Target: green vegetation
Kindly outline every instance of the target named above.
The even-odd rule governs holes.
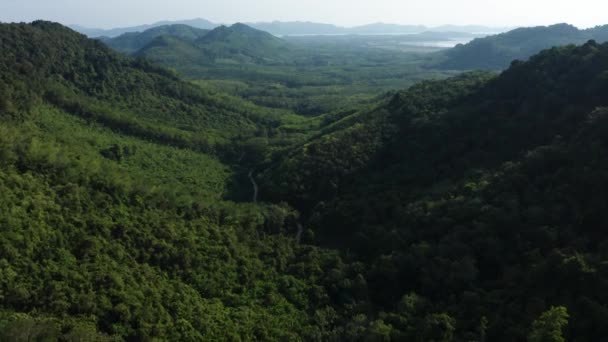
[[[143,32],[127,33],[113,39],[107,38],[100,39],[109,46],[114,49],[128,54],[135,53],[149,44],[155,39],[161,36],[172,36],[186,41],[193,42],[198,39],[207,34],[209,30],[198,29],[193,27],[181,24],[182,25],[170,25],[162,26],[150,29]]]
[[[602,42],[608,41],[608,26],[598,27],[585,30],[580,30],[573,26],[565,24],[558,24],[546,27],[521,28],[498,35],[475,39],[471,42],[440,53],[435,62],[430,66],[444,69],[467,70],[476,69],[497,70],[506,69],[513,60],[525,60],[545,49],[571,44],[581,44],[592,39]]]
[[[443,71],[430,71],[422,67],[423,57],[429,52],[435,52],[436,48],[415,47],[411,45],[421,40],[430,41],[446,39],[442,34],[434,33],[406,36],[370,37],[361,36],[333,37],[285,37],[281,39],[243,24],[236,24],[230,27],[221,26],[195,40],[183,38],[185,34],[178,32],[171,34],[171,26],[152,29],[139,34],[127,34],[104,42],[115,49],[148,59],[173,69],[182,76],[208,89],[241,97],[261,106],[284,109],[303,115],[314,116],[346,108],[377,101],[378,97],[391,90],[406,88],[423,79],[443,78],[456,73]],[[156,37],[136,52],[132,52],[137,46],[124,47],[125,41],[132,42],[148,41],[152,37]],[[467,35],[451,34],[459,37]]]
[[[546,312],[542,314],[540,318],[533,323],[533,329],[528,339],[530,342],[565,342],[562,332],[563,327],[568,324],[568,315],[566,307],[552,307]]]
[[[272,127],[272,110],[257,118],[258,107],[220,95],[212,96],[144,62],[118,56],[95,41],[91,41],[56,24],[37,22],[30,25],[1,25],[0,38],[3,48],[0,58],[1,81],[0,132],[0,299],[1,303],[0,328],[3,340],[147,340],[151,339],[178,340],[222,339],[245,340],[292,339],[323,334],[327,328],[314,322],[313,313],[329,305],[320,270],[343,266],[337,253],[297,246],[290,228],[296,213],[286,205],[237,204],[223,200],[233,170],[218,160],[239,153],[237,140],[256,134],[256,118],[266,120],[263,127]]]
[[[229,27],[221,26],[199,36],[194,41],[182,34],[174,34],[167,32],[162,35],[157,35],[157,39],[137,51],[135,55],[139,57],[145,57],[164,64],[177,66],[184,63],[196,65],[207,64],[216,62],[230,64],[246,63],[263,64],[275,63],[282,60],[289,49],[288,44],[282,40],[262,31],[256,30],[243,24],[235,24]],[[125,37],[122,36],[108,41],[113,45]],[[190,58],[185,61],[179,59],[191,57],[193,53],[197,54],[194,58]],[[173,56],[177,55],[172,60],[162,56]],[[192,51],[183,55],[184,51]],[[145,31],[141,36],[150,31]]]
[[[566,340],[593,340],[608,333],[602,328],[607,319],[602,286],[606,279],[603,270],[607,200],[603,186],[606,180],[605,110],[608,85],[608,46],[590,42],[580,47],[564,47],[545,51],[525,63],[517,63],[499,77],[486,74],[468,74],[445,81],[423,82],[373,108],[349,114],[269,166],[259,179],[262,199],[290,199],[290,203],[304,214],[305,242],[342,250],[367,266],[363,272],[369,301],[377,311],[367,322],[378,321],[390,327],[393,339],[451,340],[478,340],[482,329],[486,340],[499,341],[521,340],[527,336],[533,321],[552,305],[567,307],[571,319],[564,333]],[[420,320],[418,328],[413,328],[400,303],[415,295],[425,308],[412,314]],[[433,334],[423,336],[424,326],[433,325]]]
[[[242,50],[231,51],[224,42],[243,42],[242,34],[253,34],[247,27],[222,28],[215,32],[218,56],[227,51],[240,63],[217,61],[195,67],[216,73],[211,82],[195,76],[185,83],[175,73],[144,60],[123,56],[60,25],[41,21],[32,24],[0,24],[0,215],[0,339],[10,341],[184,341],[219,340],[242,341],[522,341],[595,341],[608,336],[607,260],[608,154],[608,44],[589,43],[546,50],[524,62],[517,62],[501,74],[474,71],[443,80],[422,81],[405,90],[377,95],[386,88],[444,74],[424,73],[420,57],[393,50],[334,44],[317,48],[316,53],[340,45],[339,52],[318,55],[289,46],[301,56],[290,64],[255,60],[245,41]],[[193,54],[191,39],[162,33],[146,46],[175,43]],[[259,201],[251,201],[255,186],[259,188]],[[410,66],[396,73],[394,65]],[[271,45],[285,43],[272,36]],[[303,97],[312,107],[300,107]]]

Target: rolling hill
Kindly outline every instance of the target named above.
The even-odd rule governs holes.
[[[166,35],[160,36],[133,54],[137,57],[142,57],[179,69],[187,66],[206,65],[217,63],[242,63],[265,64],[281,62],[289,50],[289,44],[271,34],[257,30],[243,24],[235,24],[229,27],[221,26],[210,31],[193,40],[173,35]]]
[[[608,26],[600,27],[584,30],[580,30],[570,24],[558,24],[544,27],[519,28],[505,33],[476,39],[471,42],[440,53],[441,57],[433,66],[445,69],[469,70],[474,69],[499,70],[507,68],[513,60],[524,60],[544,49],[571,44],[581,44],[592,39],[602,42],[608,40]]]
[[[169,67],[173,66],[180,70],[180,66],[210,64],[214,64],[215,60],[212,56],[196,46],[193,41],[189,41],[168,35],[163,35],[155,38],[142,48],[135,52],[133,56],[150,60]]]
[[[218,27],[199,39],[195,42],[197,46],[218,59],[232,59],[244,58],[259,62],[271,62],[276,60],[280,60],[282,55],[288,51],[288,44],[282,40],[266,32],[258,30],[244,24],[238,23],[229,27],[223,26]]]
[[[200,38],[209,32],[209,30],[195,28],[191,26],[180,24],[173,25],[169,25],[161,26],[149,29],[142,32],[126,33],[114,38],[110,38],[104,37],[99,39],[110,47],[118,51],[128,54],[135,53],[149,44],[155,39],[161,36],[171,36],[188,42],[192,42]]]

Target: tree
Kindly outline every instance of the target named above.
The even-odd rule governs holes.
[[[488,321],[486,317],[484,316],[480,319],[479,330],[479,341],[482,342],[486,342],[486,338],[488,325]]]
[[[452,317],[445,313],[438,314],[432,314],[427,316],[424,323],[424,341],[441,342],[448,342],[453,340],[453,335],[455,330],[455,326],[456,322]]]
[[[531,342],[565,342],[565,339],[562,334],[563,327],[567,325],[569,316],[566,308],[562,306],[552,307],[541,315],[538,319],[533,322],[532,330],[527,339]]]
[[[365,341],[374,342],[378,342],[391,341],[391,333],[393,329],[392,327],[381,320],[376,320],[371,322],[368,329],[366,334]]]
[[[0,82],[0,114],[9,113],[13,110],[11,101],[10,101],[8,89],[6,85],[4,83]]]
[[[59,336],[59,328],[56,323],[49,321],[38,321],[24,314],[14,314],[5,321],[4,322],[0,321],[0,340],[5,341],[56,341]]]

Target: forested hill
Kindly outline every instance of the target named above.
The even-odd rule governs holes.
[[[177,68],[182,68],[186,65],[207,65],[217,63],[243,63],[266,64],[284,61],[286,53],[289,52],[289,44],[282,40],[266,32],[255,29],[243,24],[235,24],[229,27],[220,26],[194,39],[185,38],[183,34],[173,34],[169,32],[161,34],[157,34],[146,31],[138,35],[141,37],[154,35],[156,39],[150,40],[148,44],[141,47],[134,55],[140,57],[144,57],[157,62]],[[107,41],[110,46],[114,47],[122,38],[118,37]]]
[[[209,30],[200,29],[185,25],[179,24],[174,25],[167,25],[149,29],[142,32],[126,33],[114,38],[103,37],[99,39],[115,50],[130,54],[134,53],[146,46],[156,38],[165,35],[175,37],[187,41],[192,42],[200,38],[209,32]]]
[[[544,49],[571,44],[581,44],[589,40],[596,40],[600,42],[608,41],[608,25],[584,30],[580,30],[573,26],[565,24],[557,24],[557,25],[526,28],[520,28],[501,34],[476,39],[467,44],[461,45],[441,53],[440,57],[433,66],[446,69],[467,70],[475,69],[498,70],[507,68],[513,60],[524,60]]]
[[[255,122],[272,121],[275,111],[258,108],[238,99],[215,93],[206,92],[195,86],[180,80],[171,72],[141,59],[128,58],[114,52],[98,41],[91,40],[60,25],[46,22],[36,22],[30,25],[2,25],[1,37],[3,49],[1,55],[4,99],[3,103],[4,111],[21,115],[36,104],[49,103],[65,110],[89,117],[122,132],[161,142],[204,150],[216,144],[226,142],[235,135],[246,136],[260,127]]]
[[[284,41],[266,32],[258,30],[244,24],[238,23],[229,27],[225,26],[221,26],[213,30],[198,40],[197,45],[207,51],[215,53],[219,58],[236,54],[239,54],[254,59],[265,59],[269,60],[281,58],[281,54],[286,52],[288,48],[288,44]]]
[[[424,328],[423,320],[415,329],[417,316],[441,311],[432,324],[443,327],[444,334],[434,335],[437,340],[479,340],[480,334],[491,341],[518,341],[526,338],[533,320],[551,307],[566,307],[570,315],[565,340],[597,340],[607,336],[608,309],[605,288],[608,278],[605,268],[608,218],[608,146],[606,142],[608,91],[608,45],[591,42],[579,47],[570,46],[543,51],[526,62],[517,63],[498,77],[485,74],[469,74],[445,81],[424,82],[398,94],[384,105],[351,114],[327,129],[324,134],[295,149],[284,160],[270,166],[260,184],[262,198],[288,198],[308,216],[306,241],[347,250],[368,265],[364,273],[369,299],[384,314],[383,322],[403,333],[404,340],[415,340]],[[559,327],[565,316],[556,309],[550,324]]]
[[[97,42],[57,24],[41,21],[30,24],[0,24],[0,247],[0,341],[129,341],[274,340],[321,339],[334,330],[332,318],[340,308],[331,306],[334,296],[328,290],[325,270],[334,270],[353,280],[354,276],[336,253],[295,244],[297,213],[285,205],[233,203],[225,200],[235,169],[217,159],[234,143],[263,127],[272,127],[274,113],[221,94],[209,94],[144,61],[123,57]],[[315,319],[314,312],[331,317]]]

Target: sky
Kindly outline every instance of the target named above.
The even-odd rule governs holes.
[[[310,21],[336,24],[342,26],[353,26],[377,22],[434,26],[449,24],[463,25],[470,24],[493,26],[522,26],[545,25],[565,22],[584,28],[608,23],[608,0],[397,0],[123,0],[0,0],[0,22],[30,21],[40,19],[55,21],[65,24],[76,24],[88,27],[105,28],[124,27],[152,23],[158,21],[203,18],[219,23],[274,21]]]

